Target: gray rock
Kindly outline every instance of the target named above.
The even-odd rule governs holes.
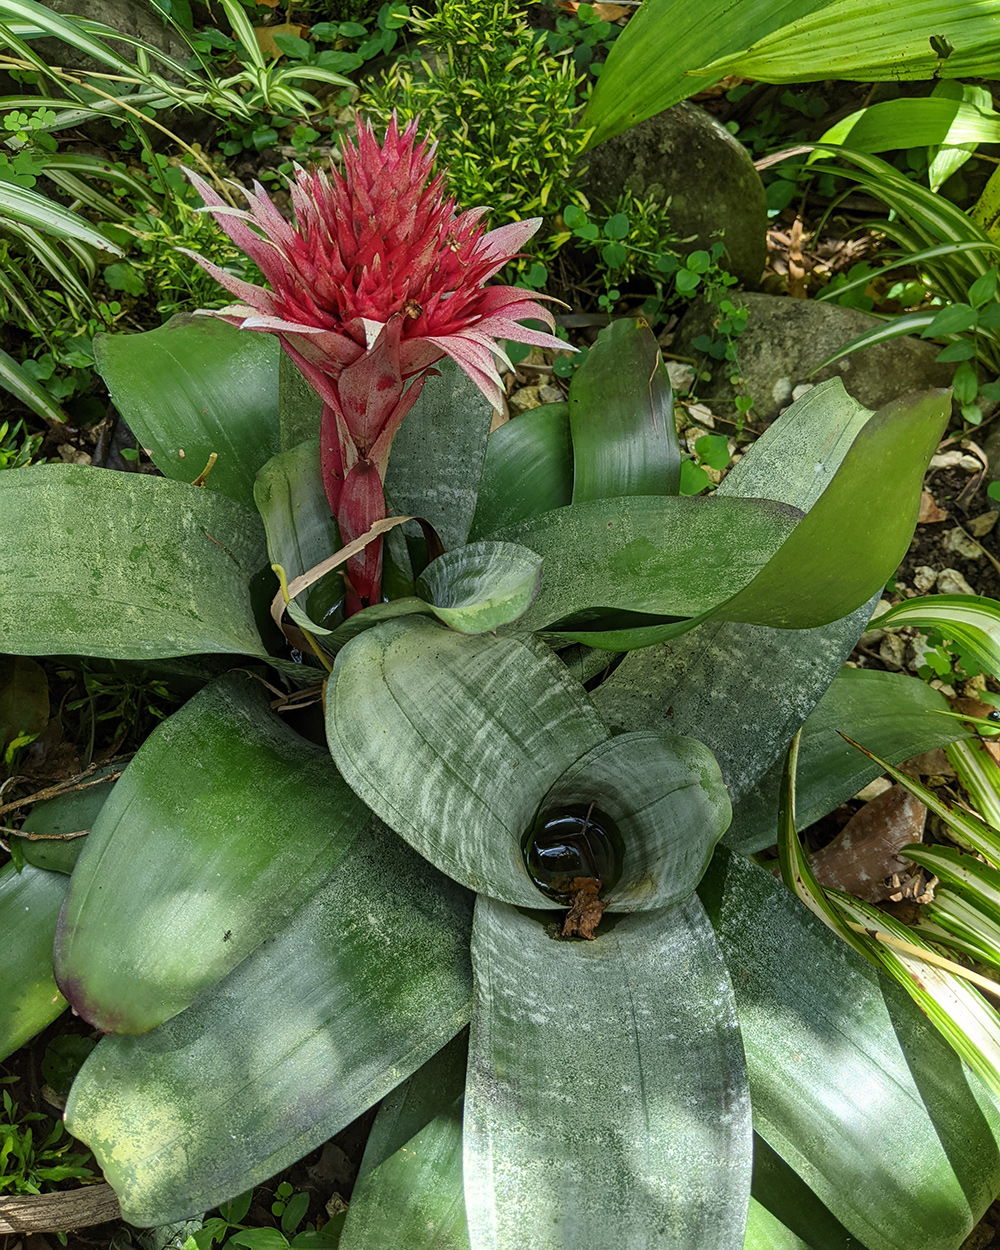
[[[669,197],[671,228],[679,239],[695,236],[692,242],[681,245],[682,252],[708,247],[721,236],[726,247],[728,268],[747,286],[757,287],[766,261],[766,207],[764,189],[748,151],[713,117],[697,106],[685,101],[596,146],[588,155],[584,189],[590,199],[611,206],[624,189],[661,204]]]
[[[748,323],[737,344],[738,369],[752,398],[757,420],[770,422],[792,401],[793,392],[800,386],[840,375],[849,394],[874,411],[910,391],[950,386],[954,366],[933,363],[940,346],[908,336],[886,341],[851,354],[812,375],[811,371],[830,354],[881,322],[865,313],[825,302],[750,292],[738,294],[737,301],[749,310]],[[715,310],[698,301],[685,314],[671,349],[674,355],[695,357],[713,372],[712,381],[699,384],[699,395],[717,415],[731,417],[735,411],[728,376],[733,370],[732,364],[714,362],[693,348],[695,339],[709,332]]]
[[[964,594],[975,595],[976,591],[972,588],[964,577],[958,570],[947,568],[939,573],[936,586],[938,592],[944,594]]]

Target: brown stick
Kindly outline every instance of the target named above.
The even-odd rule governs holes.
[[[108,1183],[48,1194],[10,1196],[0,1197],[0,1234],[67,1231],[120,1219],[120,1208],[114,1191]]]

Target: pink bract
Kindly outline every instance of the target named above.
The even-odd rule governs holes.
[[[287,222],[258,183],[245,193],[249,209],[231,209],[198,175],[187,173],[211,214],[237,247],[257,263],[271,289],[246,283],[194,253],[187,253],[241,302],[210,314],[241,328],[273,333],[323,401],[320,436],[323,486],[346,545],[386,514],[382,484],[393,438],[433,365],[447,356],[463,369],[495,407],[501,406],[503,391],[495,361],[506,359],[498,338],[560,349],[567,346],[552,335],[521,326],[521,319],[537,319],[555,329],[551,315],[533,293],[514,287],[485,284],[519,252],[537,229],[541,219],[512,223],[487,233],[482,221],[485,207],[457,213],[454,200],[445,194],[442,176],[432,174],[434,146],[417,139],[416,122],[400,133],[394,117],[380,146],[369,124],[359,123],[356,145],[344,140],[344,173],[296,170],[290,188],[296,224]],[[382,555],[380,538],[346,566],[353,611],[379,599]]]

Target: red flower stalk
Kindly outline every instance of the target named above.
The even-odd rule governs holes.
[[[187,175],[230,240],[258,264],[271,290],[241,281],[198,255],[188,254],[242,302],[211,314],[244,329],[272,332],[321,398],[321,466],[325,491],[346,545],[386,515],[383,482],[392,440],[433,365],[448,355],[498,408],[503,394],[494,358],[507,362],[497,338],[544,346],[565,347],[555,336],[522,327],[519,319],[540,319],[554,329],[551,315],[531,293],[514,287],[485,285],[535,234],[541,219],[509,224],[487,233],[481,221],[485,207],[456,213],[454,200],[445,195],[442,176],[432,176],[434,147],[417,139],[415,122],[400,134],[394,117],[380,147],[369,124],[359,124],[356,145],[344,141],[344,173],[296,170],[290,189],[296,222],[286,222],[258,182],[246,196],[250,210],[230,209],[199,176]],[[380,599],[382,543],[378,538],[347,566],[350,612]]]

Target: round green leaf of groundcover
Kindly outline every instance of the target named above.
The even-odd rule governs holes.
[[[143,1034],[182,1010],[282,928],[336,867],[367,817],[364,807],[339,776],[327,753],[298,735],[269,709],[267,688],[245,673],[232,673],[208,685],[152,733],[134,757],[94,825],[75,870],[61,917],[54,951],[58,984],[79,1014],[106,1032]]]
[[[592,942],[555,941],[544,913],[525,913],[482,896],[477,902],[472,947],[476,991],[465,1106],[465,1196],[472,1245],[478,1250],[558,1250],[608,1246],[639,1250],[660,1246],[723,1250],[741,1246],[750,1188],[751,1158],[750,1104],[731,987],[710,925],[698,900],[605,922]]]
[[[468,1040],[464,1031],[384,1099],[368,1139],[338,1250],[380,1250],[397,1246],[412,1250],[470,1250],[464,1203],[462,1163],[463,1148],[462,1123]]]
[[[753,580],[794,531],[801,513],[786,505],[766,500],[729,499],[669,496],[641,496],[596,500],[553,510],[538,518],[510,526],[491,537],[524,545],[544,558],[541,592],[518,626],[535,631],[559,624],[560,633],[571,629],[567,619],[578,614],[600,615],[620,611],[691,619],[716,608]]]
[[[164,476],[190,484],[205,469],[213,452],[218,456],[206,480],[206,487],[252,507],[254,476],[263,463],[279,450],[278,385],[279,344],[272,335],[241,331],[213,317],[179,315],[158,329],[136,334],[100,334],[95,339],[95,360],[118,410]]]
[[[419,596],[428,602],[432,613],[451,628],[463,633],[479,633],[492,631],[519,618],[525,612],[538,591],[542,561],[533,551],[512,543],[478,542],[447,552],[429,564],[417,582],[416,589]]]
[[[869,1250],[957,1250],[1000,1188],[1000,1112],[978,1079],[962,1063],[907,995],[849,948],[765,870],[721,849],[699,889],[731,976],[746,1055],[756,1132],[791,1166],[839,1221]]]
[[[104,1037],[82,1068],[71,1091],[65,1116],[71,1132],[89,1145],[118,1196],[125,1220],[139,1226],[162,1225],[198,1214],[271,1177],[336,1133],[424,1063],[467,1023],[472,1001],[468,950],[472,899],[416,855],[387,828],[374,822],[356,840],[334,875],[272,940],[262,944],[213,991],[152,1033],[139,1037]]]
[[[616,823],[625,845],[621,879],[610,895],[609,910],[660,907],[690,895],[730,817],[729,801],[713,757],[700,743],[661,732],[609,736],[580,688],[545,647],[530,636],[462,637],[416,617],[371,629],[342,650],[327,688],[327,728],[331,752],[346,780],[374,811],[444,872],[468,887],[518,905],[545,909],[559,906],[536,889],[525,869],[521,845],[537,811],[572,803],[592,802]]]
[[[533,409],[501,425],[489,437],[469,539],[475,540],[513,524],[570,504],[572,500],[574,469],[568,403],[558,402]]]
[[[262,531],[257,515],[225,496],[162,478],[54,463],[0,473],[0,649],[19,654],[67,654],[128,659],[158,658],[212,652],[265,655],[255,622],[247,585],[266,560]]]
[[[938,713],[951,710],[944,696],[916,678],[902,674],[845,668],[839,673],[802,726],[796,782],[796,823],[803,829],[851,797],[881,773],[880,766],[843,739],[841,731],[893,765],[971,735],[959,720]],[[750,855],[776,842],[778,795],[783,764],[780,760],[761,777],[736,807],[726,845]]]
[[[67,878],[61,873],[49,872],[26,864],[19,874],[11,862],[0,868],[0,1060],[4,1059],[60,1015],[67,1005],[54,980],[52,968],[52,944],[58,913],[66,890]]]
[[[116,782],[101,782],[100,777],[119,772],[117,766],[108,765],[97,770],[78,788],[34,805],[21,826],[22,833],[44,835],[39,841],[25,837],[11,838],[12,846],[16,845],[27,862],[37,867],[68,874],[72,872],[86,839],[81,837],[60,840],[64,835],[90,831]]]

